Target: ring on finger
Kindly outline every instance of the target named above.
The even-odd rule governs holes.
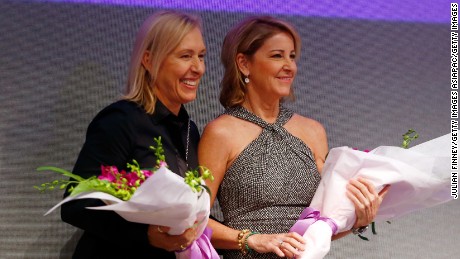
[[[280,239],[278,239],[279,245],[279,247],[282,247],[284,243],[284,241]]]
[[[164,233],[164,231],[159,227],[161,226],[157,226],[157,231],[160,233]]]

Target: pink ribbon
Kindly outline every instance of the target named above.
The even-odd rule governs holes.
[[[213,229],[206,227],[202,235],[197,239],[189,246],[185,250],[178,252],[180,258],[201,259],[220,259],[218,254],[210,242],[210,238],[212,234],[212,230]]]
[[[303,210],[297,222],[291,227],[290,232],[295,232],[303,236],[306,231],[310,225],[311,225],[317,221],[320,220],[325,222],[331,227],[333,236],[337,231],[338,227],[337,225],[332,218],[322,217],[320,215],[320,211],[314,209],[309,207],[308,207]]]

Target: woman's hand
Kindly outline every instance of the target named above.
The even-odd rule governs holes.
[[[249,247],[254,250],[258,253],[267,253],[272,252],[276,254],[280,257],[286,257],[290,258],[296,255],[300,255],[305,248],[305,239],[297,233],[293,233],[273,234],[255,234],[250,236],[247,240]]]
[[[180,235],[170,235],[166,232],[171,228],[163,226],[150,225],[148,228],[148,238],[150,245],[170,251],[178,251],[183,250],[186,248],[196,239],[197,233],[195,228],[190,228]]]
[[[347,197],[355,204],[356,221],[352,228],[357,228],[369,225],[371,223],[372,223],[377,214],[379,208],[384,197],[388,191],[389,185],[385,186],[379,193],[377,193],[372,183],[364,178],[358,178],[358,180],[352,179],[351,178],[347,186]]]

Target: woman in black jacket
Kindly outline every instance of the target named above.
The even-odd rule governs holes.
[[[197,167],[197,147],[199,139],[199,132],[194,122],[190,120],[189,116],[183,105],[195,99],[199,82],[205,70],[204,57],[206,50],[202,36],[200,19],[191,15],[168,11],[154,14],[145,21],[138,32],[131,60],[128,84],[123,99],[112,104],[102,110],[89,125],[85,142],[72,172],[86,178],[100,173],[101,165],[112,166],[127,170],[126,165],[134,159],[138,162],[141,168],[152,168],[156,163],[155,153],[148,147],[154,144],[153,139],[161,136],[164,151],[169,169],[175,173],[184,176],[185,170]],[[63,221],[85,230],[75,250],[73,258],[175,258],[173,251],[180,250],[188,246],[196,237],[196,230],[189,229],[179,236],[167,235],[167,227],[128,222],[113,211],[90,210],[85,208],[104,205],[100,199],[83,199],[66,203],[62,206],[61,215]]]

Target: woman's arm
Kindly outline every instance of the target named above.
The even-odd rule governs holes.
[[[353,228],[357,228],[369,225],[373,220],[377,214],[378,209],[383,199],[387,192],[388,188],[387,186],[379,193],[376,192],[372,184],[364,179],[360,179],[356,180],[350,180],[350,181],[347,187],[347,197],[354,203],[356,214],[356,221]],[[290,125],[290,131],[299,136],[311,149],[314,155],[316,164],[320,173],[322,173],[322,169],[324,165],[328,151],[328,145],[326,132],[323,126],[317,121],[297,115],[294,118],[294,123]],[[351,229],[337,234],[332,237],[332,240],[338,239],[352,233]]]
[[[86,178],[95,175],[100,175],[100,165],[113,165],[119,167],[125,167],[129,159],[130,138],[133,134],[130,124],[129,116],[117,110],[104,110],[93,120],[88,128],[86,139],[72,172]],[[98,199],[82,199],[63,204],[61,211],[62,220],[68,223],[91,233],[103,239],[117,241],[113,240],[113,236],[130,236],[134,242],[148,242],[147,235],[147,225],[128,222],[116,213],[112,211],[98,211],[85,208],[106,205]],[[125,241],[119,240],[120,244]]]
[[[328,143],[327,138],[326,131],[322,124],[312,119],[298,115],[299,114],[294,114],[293,118],[287,123],[285,127],[290,133],[300,139],[309,147],[313,154],[319,173],[321,173],[323,166],[325,162],[328,151]]]
[[[122,108],[108,108],[99,113],[88,128],[86,139],[75,165],[73,172],[85,178],[95,175],[100,175],[100,165],[113,165],[120,169],[125,169],[127,163],[135,159],[143,166],[143,162],[156,160],[154,155],[149,159],[133,157],[132,149],[136,139],[139,135],[137,129],[142,128],[144,132],[150,123],[143,123],[146,117],[142,110],[134,110],[122,106]],[[178,250],[191,244],[196,237],[196,230],[192,228],[180,235],[167,235],[168,227],[151,226],[127,221],[115,212],[86,209],[90,207],[106,205],[99,199],[82,199],[63,204],[61,211],[61,216],[64,221],[112,243],[121,245],[125,242],[150,245],[170,251]],[[113,239],[118,236],[130,237],[127,239]]]

